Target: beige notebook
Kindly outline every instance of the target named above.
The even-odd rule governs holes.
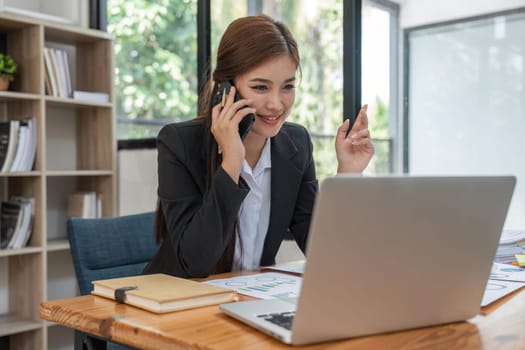
[[[156,313],[163,313],[198,307],[211,305],[228,302],[234,300],[236,293],[232,290],[220,287],[205,284],[164,274],[153,274],[93,281],[94,289],[91,294],[112,299]]]

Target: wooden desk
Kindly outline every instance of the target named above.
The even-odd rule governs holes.
[[[223,314],[216,306],[205,307],[159,315],[130,306],[99,297],[89,295],[52,301],[42,302],[40,308],[40,318],[94,335],[143,349],[290,349],[298,347],[287,346],[256,330]],[[525,290],[522,289],[483,309],[483,313],[466,322],[458,323],[366,337],[301,347],[301,349],[405,349],[525,349]],[[231,277],[239,274],[225,274],[216,276],[220,278]]]

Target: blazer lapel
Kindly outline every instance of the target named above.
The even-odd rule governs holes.
[[[273,263],[273,258],[278,250],[293,213],[295,202],[289,198],[294,198],[301,180],[301,172],[295,165],[293,158],[298,151],[297,146],[286,132],[282,128],[278,135],[271,139],[271,199],[270,218],[268,230],[265,240],[263,252],[261,259],[261,264],[265,265]]]

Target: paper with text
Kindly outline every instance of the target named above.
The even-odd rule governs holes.
[[[213,280],[202,282],[204,283],[231,289],[235,290],[237,293],[263,299],[273,299],[298,297],[301,288],[302,278],[297,276],[282,273],[269,272],[252,275],[241,276],[230,278]]]

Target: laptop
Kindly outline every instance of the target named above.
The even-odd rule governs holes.
[[[321,184],[314,208],[306,254],[306,261],[299,298],[246,301],[219,305],[222,311],[288,344],[301,345],[428,326],[466,320],[478,314],[516,181],[514,176],[403,176],[363,177],[342,175],[326,178]]]

